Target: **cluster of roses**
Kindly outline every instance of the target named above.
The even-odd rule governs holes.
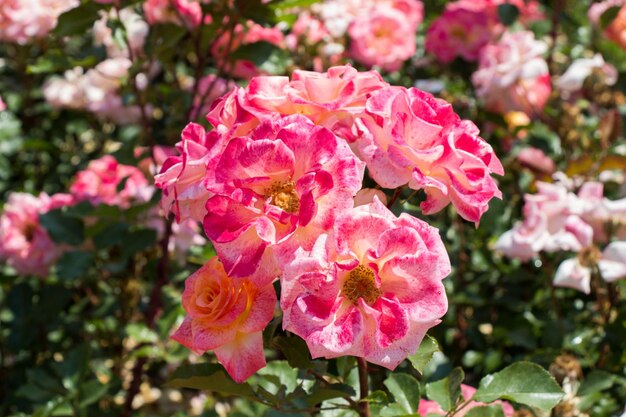
[[[491,173],[503,174],[502,166],[473,123],[460,119],[449,104],[417,89],[389,86],[376,71],[360,72],[349,66],[331,68],[325,73],[294,71],[292,77],[254,77],[247,88],[236,88],[217,101],[207,118],[213,127],[208,133],[202,126],[190,122],[176,147],[181,155],[170,157],[154,180],[163,191],[163,207],[174,212],[178,221],[192,219],[201,222],[218,255],[187,279],[182,301],[187,317],[172,337],[196,352],[213,351],[235,381],[244,380],[265,364],[261,332],[273,316],[276,300],[273,280],[280,278],[283,327],[305,339],[313,357],[357,356],[391,369],[416,350],[426,331],[437,323],[448,307],[442,280],[450,271],[449,258],[436,228],[403,212],[398,218],[385,205],[386,197],[380,190],[362,189],[364,170],[383,188],[409,187],[427,193],[421,207],[424,213],[435,213],[451,202],[462,217],[477,223],[492,197],[501,195]]]
[[[555,183],[537,182],[537,194],[525,195],[524,220],[501,236],[495,247],[507,256],[527,261],[538,255],[540,251],[550,252],[565,251],[576,252],[578,256],[562,262],[555,274],[554,285],[573,288],[586,293],[590,293],[593,270],[597,269],[601,277],[609,283],[626,277],[626,198],[619,200],[610,200],[603,197],[603,184],[598,182],[587,182],[582,184],[575,195],[571,190],[574,184],[565,177]],[[602,252],[598,247],[602,245],[606,245]]]
[[[42,38],[51,30],[56,26],[58,18],[61,14],[79,5],[80,0],[3,0],[0,4],[0,41],[14,42],[20,44],[25,44],[29,42],[33,39]]]
[[[19,192],[10,193],[0,219],[0,260],[4,261],[20,274],[47,277],[51,268],[71,246],[54,242],[50,235],[40,222],[40,216],[52,210],[73,206],[85,201],[96,207],[102,204],[127,209],[136,204],[145,203],[151,199],[155,189],[148,181],[146,176],[154,173],[156,169],[152,164],[152,158],[142,161],[139,168],[119,163],[113,156],[107,155],[90,162],[86,169],[77,173],[68,193],[60,193],[49,195],[43,192],[37,196]],[[180,261],[190,246],[204,244],[205,240],[198,234],[199,230],[197,223],[189,221],[174,225],[169,249]],[[161,212],[156,208],[146,213],[142,221],[144,226],[156,230],[158,235],[164,235],[165,227]],[[154,150],[155,161],[162,161],[168,156],[161,147]]]

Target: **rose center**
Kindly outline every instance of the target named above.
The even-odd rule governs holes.
[[[271,198],[270,203],[271,204],[280,208],[286,212],[291,213],[296,213],[299,209],[300,202],[295,190],[295,183],[292,181],[286,181],[284,182],[275,182],[269,188],[265,190],[265,199]]]
[[[584,248],[579,252],[578,257],[580,264],[585,267],[590,267],[596,264],[601,259],[602,254],[598,248],[594,246],[591,246]]]
[[[34,238],[35,233],[36,229],[36,225],[31,223],[30,223],[28,224],[27,224],[23,231],[24,236],[27,242],[31,242]]]
[[[371,268],[361,265],[350,271],[347,279],[343,285],[342,290],[343,295],[356,305],[361,297],[367,304],[372,304],[380,297],[381,293],[380,289],[376,285],[374,272]]]

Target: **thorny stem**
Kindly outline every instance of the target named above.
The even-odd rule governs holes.
[[[359,379],[360,394],[358,406],[358,412],[361,417],[370,417],[370,413],[369,404],[366,400],[369,394],[368,375],[368,369],[366,360],[357,356],[358,371]]]
[[[391,208],[400,196],[402,191],[402,188],[399,187],[394,190],[394,193],[392,197],[388,203],[387,204],[387,208]]]

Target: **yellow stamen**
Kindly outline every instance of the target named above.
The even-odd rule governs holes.
[[[376,286],[374,271],[370,268],[359,264],[354,270],[350,271],[349,275],[342,288],[342,294],[356,305],[361,297],[367,304],[372,304],[379,298],[382,293],[380,289]]]

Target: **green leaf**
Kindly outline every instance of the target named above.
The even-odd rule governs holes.
[[[94,254],[87,251],[77,250],[64,253],[63,255],[56,265],[58,277],[62,280],[75,280],[84,277],[88,269],[94,262]]]
[[[95,379],[82,384],[79,388],[80,407],[85,407],[97,401],[105,395],[108,391],[108,385],[102,384],[97,380]]]
[[[471,408],[465,415],[465,417],[505,417],[502,406],[498,405],[491,406],[482,406]]]
[[[448,376],[438,381],[426,384],[426,393],[428,398],[437,402],[443,410],[447,411],[454,410],[461,395],[461,384],[464,379],[464,371],[460,368],[454,368]]]
[[[40,215],[39,218],[41,224],[47,231],[52,239],[58,243],[66,243],[72,245],[78,245],[82,243],[84,239],[84,225],[81,219],[67,215],[60,209],[56,209]]]
[[[257,66],[261,66],[264,62],[268,60],[274,51],[279,49],[278,47],[270,43],[263,41],[253,43],[241,46],[230,55],[231,58],[237,60],[245,60],[253,62]]]
[[[471,399],[476,401],[488,403],[501,398],[545,410],[553,408],[561,399],[564,394],[552,376],[540,366],[530,362],[517,362],[496,373],[488,375],[481,380],[479,388]]]
[[[606,29],[614,20],[621,9],[622,6],[612,6],[607,9],[600,17],[600,26],[602,29]]]
[[[585,378],[579,388],[577,394],[579,396],[583,396],[598,392],[603,391],[610,388],[614,384],[616,376],[605,371],[599,370],[594,370],[589,373]]]
[[[269,362],[266,367],[259,370],[257,374],[264,377],[264,381],[260,383],[263,387],[273,394],[277,394],[282,386],[284,386],[287,393],[291,392],[297,387],[297,376],[298,370],[290,366],[287,361],[278,360]]]
[[[498,15],[500,20],[505,26],[509,26],[513,24],[517,19],[520,13],[519,9],[515,5],[508,3],[503,3],[498,6]]]
[[[92,27],[94,22],[99,19],[99,10],[102,8],[98,4],[92,1],[88,1],[79,6],[68,11],[60,15],[58,21],[57,25],[53,32],[55,34],[59,36],[67,36],[83,34]]]
[[[157,238],[157,234],[156,230],[152,229],[145,228],[143,229],[138,229],[128,233],[125,237],[125,240],[122,247],[124,254],[129,255],[145,250],[155,245]]]
[[[297,336],[281,336],[274,338],[272,344],[284,354],[290,366],[302,369],[313,369],[315,366],[310,357],[309,351],[305,341]]]
[[[311,407],[321,403],[324,401],[337,398],[350,398],[356,394],[353,388],[345,384],[331,384],[326,387],[315,390],[306,398],[307,405],[311,406]]]
[[[127,232],[129,228],[128,224],[120,222],[109,224],[103,224],[103,229],[93,236],[93,241],[97,249],[105,249],[116,245],[124,241],[130,244],[131,240],[127,238]]]
[[[275,10],[280,10],[293,8],[300,7],[307,7],[319,2],[321,0],[281,0],[283,1],[276,2],[271,4],[271,8]]]
[[[401,373],[396,373],[390,375],[384,382],[384,384],[393,396],[397,404],[400,405],[406,414],[410,414],[415,412],[419,406],[420,392],[419,382],[412,375]]]
[[[176,370],[170,379],[164,386],[174,388],[186,388],[201,389],[252,399],[256,398],[254,392],[248,383],[237,384],[229,377],[225,374],[222,366],[214,364],[197,364],[180,367]]]
[[[408,358],[412,365],[418,372],[423,373],[424,369],[428,364],[432,358],[435,353],[440,351],[439,345],[435,339],[428,335],[427,334],[422,341],[416,353],[412,355],[408,356]]]

